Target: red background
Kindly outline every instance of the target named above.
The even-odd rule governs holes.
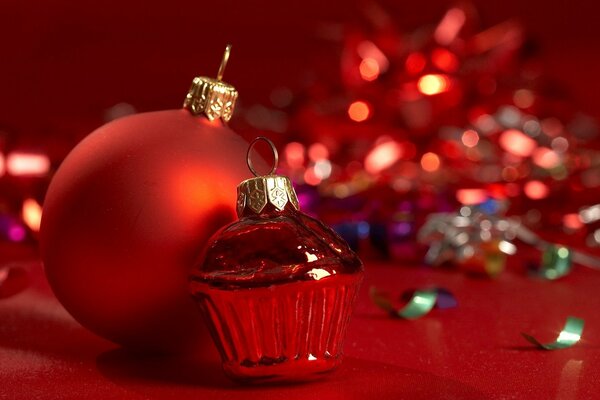
[[[325,398],[497,398],[593,398],[599,392],[600,338],[597,290],[600,274],[580,268],[561,282],[537,282],[511,270],[497,281],[481,281],[454,274],[368,262],[366,280],[346,345],[347,362],[330,380],[308,385],[245,389],[230,384],[222,376],[214,358],[197,365],[178,361],[136,358],[85,331],[73,321],[51,295],[38,266],[32,266],[33,286],[23,293],[0,302],[0,398],[182,398],[186,396],[202,398],[313,398],[320,394]],[[15,145],[68,147],[102,123],[102,111],[123,100],[144,111],[179,107],[194,75],[215,75],[225,43],[235,45],[225,77],[240,90],[242,103],[267,102],[271,89],[278,86],[296,87],[312,62],[337,68],[336,45],[318,39],[317,33],[323,22],[347,23],[360,20],[360,3],[307,0],[301,2],[267,1],[225,1],[215,2],[185,1],[153,2],[141,1],[34,1],[4,0],[0,7],[0,125],[8,128]],[[522,21],[529,35],[538,41],[547,76],[562,81],[582,110],[599,117],[600,30],[598,20],[599,5],[592,1],[476,1],[484,28],[514,16]],[[373,307],[366,296],[367,285],[374,284],[395,292],[433,282],[456,292],[460,305],[456,310],[437,311],[417,322],[392,321]],[[381,1],[403,30],[438,21],[451,1]],[[582,343],[569,350],[546,352],[534,350],[518,335],[522,329],[549,341],[569,314],[587,319]],[[17,256],[2,249],[2,263]],[[28,251],[20,258],[35,259]]]
[[[139,111],[179,108],[193,77],[197,75],[215,76],[225,43],[232,43],[234,47],[225,78],[239,89],[241,103],[267,102],[270,91],[277,86],[295,87],[306,74],[307,65],[319,63],[336,72],[340,46],[319,39],[319,34],[329,23],[348,24],[363,20],[362,2],[309,0],[299,1],[176,1],[163,2],[141,1],[3,0],[0,14],[0,123],[13,128],[24,137],[39,136],[38,144],[50,131],[59,136],[71,135],[82,137],[102,123],[102,112],[120,101],[130,102]],[[509,0],[494,2],[480,0],[473,3],[479,11],[483,28],[515,17],[523,23],[528,33],[538,44],[547,75],[564,83],[583,110],[599,117],[600,107],[596,94],[600,91],[600,30],[598,22],[599,5],[593,1],[531,1]],[[400,31],[411,30],[422,25],[436,23],[453,2],[436,0],[411,2],[386,0],[380,2],[398,24]]]

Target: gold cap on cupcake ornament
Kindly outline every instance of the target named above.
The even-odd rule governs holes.
[[[261,214],[266,207],[281,211],[289,204],[296,210],[299,210],[298,198],[290,180],[288,177],[274,174],[276,170],[278,162],[278,153],[276,148],[272,141],[265,137],[257,137],[250,143],[247,154],[247,163],[250,170],[255,176],[242,182],[238,185],[237,192],[238,196],[237,203],[237,211],[238,217],[242,217],[245,213],[254,214]],[[264,175],[259,175],[253,166],[250,155],[252,148],[259,141],[265,141],[270,147],[273,153],[274,161],[271,171]]]

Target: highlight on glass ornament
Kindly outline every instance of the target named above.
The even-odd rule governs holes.
[[[209,242],[190,277],[190,290],[208,324],[222,358],[224,372],[233,379],[248,382],[299,381],[317,379],[340,364],[344,339],[355,298],[363,277],[362,262],[343,239],[319,221],[300,212],[296,193],[288,177],[274,175],[277,164],[277,152],[272,142],[260,136],[249,146],[247,158],[248,166],[255,176],[240,183],[237,190],[238,194],[237,211],[239,220],[221,229]],[[254,145],[262,140],[270,145],[275,157],[275,165],[267,175],[259,176],[252,165],[250,154]]]

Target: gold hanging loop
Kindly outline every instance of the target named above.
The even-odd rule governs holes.
[[[256,177],[260,176],[255,169],[251,157],[251,152],[253,148],[257,142],[262,141],[266,142],[270,147],[274,157],[273,166],[271,170],[265,175],[273,175],[277,168],[279,159],[278,156],[278,152],[274,143],[269,139],[263,136],[259,136],[254,139],[250,144],[247,151],[247,165],[250,170]]]

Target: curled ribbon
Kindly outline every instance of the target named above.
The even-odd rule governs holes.
[[[572,251],[566,247],[558,245],[549,245],[543,252],[541,265],[536,275],[549,280],[553,280],[558,279],[570,273],[572,266]]]
[[[521,333],[524,338],[531,343],[541,349],[546,350],[554,350],[568,348],[579,342],[584,328],[584,320],[580,318],[569,316],[567,319],[564,327],[557,338],[554,342],[544,344],[538,341],[537,339],[530,335],[525,333]]]
[[[389,295],[371,286],[369,294],[372,300],[377,306],[391,315],[405,319],[417,319],[429,313],[435,306],[442,309],[456,307],[458,303],[452,293],[445,289],[441,288],[418,289],[413,291],[408,291],[403,294],[402,298],[412,293],[407,303],[404,307],[400,308],[395,307]]]

